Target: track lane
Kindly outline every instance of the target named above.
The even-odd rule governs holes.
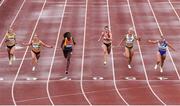
[[[67,5],[65,10],[65,14],[63,20],[62,26],[60,34],[60,38],[58,43],[58,47],[55,55],[55,59],[53,64],[51,76],[49,84],[49,90],[51,98],[55,105],[74,105],[72,104],[81,105],[86,105],[88,104],[83,95],[81,91],[80,82],[81,71],[82,52],[83,44],[83,40],[84,28],[85,22],[83,21],[85,17],[86,1],[84,0],[74,1],[76,0],[67,0]],[[72,32],[72,36],[74,37],[77,44],[74,48],[73,54],[72,55],[70,67],[68,76],[65,75],[66,61],[63,56],[62,50],[60,48],[61,42],[63,38],[63,34],[68,31]],[[67,77],[72,79],[73,80],[80,80],[76,82],[65,80],[60,80],[65,77]],[[68,95],[66,96],[55,96],[57,95]],[[72,95],[70,94],[75,94],[74,93],[78,95]],[[58,80],[56,81],[50,81],[52,80]]]
[[[12,24],[14,19],[18,13],[19,9],[23,3],[24,0],[18,0],[16,1],[12,0],[8,0],[7,2],[0,6],[0,20],[4,20],[2,21],[0,21],[0,40],[1,44],[0,42],[0,48],[2,45],[3,39],[6,32],[9,27],[11,27]],[[11,5],[13,4],[14,6]]]
[[[138,65],[143,61],[140,58],[140,57],[139,53],[135,53],[134,60],[133,58],[132,64],[132,68],[130,71],[127,67],[127,64],[126,59],[121,51],[124,51],[124,47],[121,46],[120,48],[114,48],[114,52],[116,79],[117,80],[116,82],[120,92],[127,102],[131,105],[135,105],[139,104],[143,105],[154,104],[160,104],[160,102],[158,101],[150,90],[147,85],[147,83],[143,81],[144,82],[134,81],[118,81],[121,80],[125,80],[125,77],[134,77],[138,80],[145,80],[144,71],[142,65]],[[128,28],[133,26],[131,20],[130,14],[127,3],[125,0],[120,2],[118,0],[114,0],[110,2],[110,10],[112,26],[112,31],[113,35],[115,35],[113,39],[115,39],[114,41],[114,45],[117,45],[119,42],[127,32]],[[143,88],[136,88],[129,90],[120,90],[127,87],[128,88],[134,87],[135,86],[147,86],[147,87]],[[138,51],[137,43],[135,43],[134,52]],[[146,95],[146,97],[143,96]],[[138,96],[137,94],[138,92]]]
[[[178,18],[174,12],[171,6],[168,2],[164,2],[160,0],[161,1],[155,2],[157,1],[149,1],[149,6],[152,6],[152,12],[154,12],[154,18],[157,19],[157,24],[159,25],[159,29],[160,33],[162,33],[168,41],[174,44],[177,42],[177,38],[179,35],[179,30],[177,29],[180,25],[179,19]],[[157,91],[160,97],[169,105],[175,105],[180,104],[179,100],[180,98],[177,93],[179,92],[179,87],[177,86],[168,86],[170,87],[163,88],[161,87],[157,88]],[[179,56],[176,53],[172,52],[171,51],[172,58],[174,61],[175,67],[173,67],[175,70],[176,68],[176,66],[178,67],[178,65],[175,64],[177,64],[180,62],[175,58]],[[179,73],[180,72],[173,76],[176,77]],[[178,51],[179,49],[180,48],[175,49]],[[168,16],[169,17],[164,17],[164,16]],[[167,92],[170,91],[171,91],[171,93]],[[176,95],[178,96],[173,96]],[[178,68],[176,69],[180,69]],[[170,81],[169,83],[171,83]],[[167,11],[164,11],[165,10]]]
[[[36,34],[39,35],[40,39],[50,45],[55,45],[55,42],[58,35],[58,31],[60,20],[61,20],[62,12],[64,5],[64,0],[60,1],[59,0],[57,4],[57,0],[47,0],[47,1],[43,10],[42,14],[38,23],[34,30]],[[38,67],[37,67],[35,72],[32,72],[31,60],[24,60],[22,65],[19,69],[19,74],[17,78],[17,80],[26,80],[27,77],[34,77],[38,78],[37,82],[38,82],[38,80],[47,80],[49,73],[49,68],[53,53],[53,49],[50,49],[46,52],[41,52],[41,57],[38,64]],[[20,101],[26,99],[30,99],[43,97],[47,96],[46,87],[46,83],[39,81],[39,83],[34,83],[32,82],[27,81],[23,83],[19,83],[17,82],[16,81],[14,90],[15,94],[14,93],[16,101]],[[44,100],[35,100],[31,102],[20,102],[17,104],[23,105],[28,104],[32,105],[39,104],[37,105],[52,104],[49,102],[49,98],[48,98]],[[32,87],[34,93],[26,93],[25,95],[21,95],[25,93],[22,92],[28,92]],[[26,58],[31,57],[31,54],[29,53],[30,54],[26,54]],[[45,58],[47,57],[51,57],[51,58]],[[47,49],[49,48],[45,48],[43,49]],[[30,51],[30,50],[31,49],[27,50]]]
[[[22,9],[24,10],[20,12],[19,15],[14,23],[14,27],[16,31],[17,35],[17,41],[23,41],[25,37],[29,38],[25,35],[29,35],[31,32],[36,20],[38,16],[38,14],[39,10],[40,12],[41,4],[34,4],[29,1],[25,3]],[[0,76],[4,77],[4,81],[5,80],[11,81],[9,83],[1,82],[0,81],[1,85],[5,85],[3,86],[1,86],[0,91],[1,92],[0,99],[2,106],[3,104],[5,105],[12,104],[11,90],[12,82],[13,78],[14,80],[15,75],[20,64],[20,61],[17,61],[11,66],[8,65],[8,61],[2,61],[0,62],[1,66],[0,72],[1,70]],[[22,56],[17,49],[16,53],[17,58],[21,58]],[[5,55],[1,55],[1,58],[6,60],[7,54],[3,54]],[[3,45],[2,51],[5,52],[6,52],[5,48]],[[29,12],[29,9],[33,7],[32,12]],[[30,18],[28,18],[24,17],[26,16]],[[36,13],[37,13],[37,14],[33,14]]]
[[[115,89],[113,81],[112,66],[111,57],[109,54],[108,58],[107,65],[103,65],[103,51],[100,43],[97,42],[98,39],[101,34],[101,30],[102,32],[104,26],[109,24],[108,19],[107,1],[106,0],[98,1],[92,0],[88,2],[87,24],[87,28],[85,44],[85,49],[84,66],[83,87],[87,97],[92,104],[97,105],[104,105],[102,104],[112,105],[125,104],[121,98],[118,94],[116,90],[112,90],[113,89]],[[99,76],[104,78],[104,80],[112,80],[107,83],[106,82],[102,80],[98,81],[94,80],[95,81],[86,81],[87,79],[92,80],[93,77],[97,77]],[[113,91],[105,92],[100,92],[103,90],[110,90],[110,89]],[[97,90],[97,92],[91,93],[86,93],[86,92],[95,91],[93,90]],[[93,50],[93,47],[97,47],[95,48]]]
[[[156,63],[156,59],[157,45],[149,44],[147,41],[147,40],[152,39],[158,39],[160,38],[160,34],[156,23],[154,19],[153,15],[150,8],[149,7],[146,0],[140,0],[142,1],[140,4],[138,0],[134,0],[133,2],[132,0],[132,7],[137,9],[135,10],[136,9],[131,10],[137,15],[134,15],[135,22],[139,24],[136,24],[137,28],[137,31],[138,35],[142,37],[143,41],[140,42],[140,45],[149,45],[149,47],[147,47],[141,46],[143,53],[143,57],[145,62],[148,75],[150,80],[153,79],[157,79],[157,77],[162,76],[167,77],[172,80],[173,78],[174,80],[178,79],[177,74],[176,76],[175,70],[173,66],[172,62],[167,54],[167,58],[163,69],[164,71],[165,72],[161,74],[159,71],[159,69],[157,69],[157,73],[155,69],[154,71],[154,66]],[[151,53],[154,58],[152,58],[149,56]],[[143,7],[144,8],[147,8],[143,10],[145,11],[142,11]],[[141,15],[146,14],[143,16]],[[154,52],[154,53],[152,52],[153,50]],[[134,6],[133,4],[134,2]],[[136,2],[136,6],[135,4]],[[152,49],[149,49],[150,48]]]

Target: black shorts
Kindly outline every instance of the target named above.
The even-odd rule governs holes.
[[[39,59],[40,55],[40,52],[36,52],[32,50],[33,53],[35,53],[37,59]]]
[[[127,50],[131,50],[133,47],[134,46],[129,47],[127,46],[125,47],[129,49]]]
[[[67,56],[71,54],[73,50],[72,47],[64,47],[63,52],[65,58],[69,57]]]
[[[108,43],[104,43],[104,44],[107,48],[108,54],[110,54],[111,50],[111,43],[106,44]]]
[[[8,49],[12,49],[15,45],[15,44],[11,46],[7,46]]]
[[[111,45],[111,43],[106,44],[108,43],[104,43],[104,46],[105,44],[108,49]]]

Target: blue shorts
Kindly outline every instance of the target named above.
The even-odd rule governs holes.
[[[166,51],[162,50],[159,50],[160,55],[162,56],[166,55]]]

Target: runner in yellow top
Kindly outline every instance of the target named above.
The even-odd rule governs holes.
[[[14,56],[16,41],[16,35],[11,27],[10,30],[9,28],[5,36],[5,43],[7,47],[7,49],[9,60],[9,65],[13,65],[12,64],[13,59],[15,62],[15,54]]]
[[[49,48],[54,48],[52,46],[48,45],[40,40],[37,35],[34,35],[33,39],[32,39],[31,43],[27,44],[29,43],[23,43],[23,45],[30,46],[31,46],[31,50],[32,60],[32,64],[33,66],[32,71],[35,71],[35,66],[37,65],[39,57],[40,57],[41,47],[42,46]]]
[[[107,55],[111,53],[112,39],[112,34],[108,26],[106,26],[105,25],[104,30],[101,35],[98,41],[101,41],[99,40],[103,39],[102,47],[104,52],[104,65],[108,64],[107,63]]]

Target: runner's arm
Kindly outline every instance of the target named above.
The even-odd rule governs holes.
[[[174,52],[175,50],[175,49],[172,44],[171,44],[167,42],[169,48],[170,47]]]
[[[47,44],[42,41],[40,41],[43,46],[49,48],[53,48],[53,46]]]
[[[104,33],[102,31],[100,38],[97,40],[100,41],[104,35]]]
[[[64,48],[64,44],[65,40],[63,38],[61,45],[62,50]]]

